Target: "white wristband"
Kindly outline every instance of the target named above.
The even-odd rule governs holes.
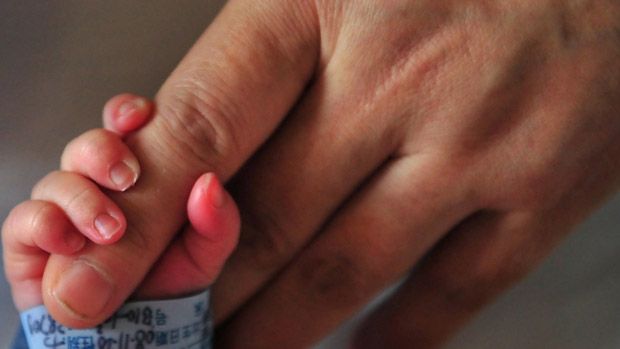
[[[190,348],[211,349],[212,321],[209,303],[209,291],[207,290],[199,294],[183,298],[168,300],[131,302],[126,304],[112,316],[102,324],[94,328],[86,329],[73,329],[65,327],[54,320],[44,306],[39,306],[20,313],[23,328],[30,349],[143,349],[152,348],[171,349]]]

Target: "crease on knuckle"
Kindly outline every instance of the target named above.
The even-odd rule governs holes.
[[[372,277],[364,270],[362,270],[362,266],[349,256],[342,254],[309,258],[301,261],[298,271],[299,285],[314,299],[316,303],[325,304],[340,309],[352,308],[365,303],[369,296],[370,284]]]
[[[234,117],[239,114],[236,109],[225,104],[222,91],[216,87],[215,83],[207,88],[198,82],[179,83],[177,90],[182,91],[168,103],[163,104],[161,112],[165,117],[158,119],[163,122],[163,130],[168,137],[164,137],[164,142],[168,142],[168,148],[183,159],[188,159],[201,165],[206,164],[217,169],[218,160],[227,159],[239,152],[239,143],[236,138]]]
[[[38,232],[46,231],[45,230],[48,225],[46,222],[50,219],[53,219],[54,213],[51,206],[46,204],[41,204],[38,208],[32,215],[28,221],[27,228],[30,232],[30,236],[34,239]]]
[[[67,212],[79,211],[79,209],[74,211],[74,207],[80,207],[84,206],[84,201],[90,201],[88,200],[84,200],[84,197],[88,197],[91,192],[92,188],[88,187],[83,187],[85,188],[82,188],[75,194],[70,198],[63,204],[64,207]]]
[[[238,250],[243,256],[249,260],[251,265],[258,270],[267,271],[275,270],[287,262],[295,251],[295,246],[280,222],[272,214],[266,213],[256,213],[251,210],[246,210],[242,212],[242,219],[243,223],[239,243]]]

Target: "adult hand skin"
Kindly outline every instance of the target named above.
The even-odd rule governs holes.
[[[620,174],[620,5],[611,1],[373,1],[316,2],[321,49],[313,81],[286,122],[234,180],[231,187],[244,217],[240,244],[213,289],[217,320],[226,322],[219,328],[219,346],[246,348],[298,348],[315,342],[357,311],[384,287],[409,274],[401,289],[364,322],[354,342],[354,348],[438,347],[462,324],[498,294],[533,268],[570,230],[619,187]]]
[[[129,296],[182,225],[185,199],[197,174],[211,170],[226,180],[236,173],[230,187],[240,207],[243,222],[240,244],[214,288],[213,297],[221,347],[302,347],[315,342],[358,310],[381,289],[415,269],[394,296],[370,316],[358,334],[354,347],[438,346],[473,314],[539,262],[555,244],[620,185],[620,47],[620,8],[612,1],[484,1],[301,2],[232,0],[161,89],[155,101],[159,109],[152,123],[128,141],[141,163],[143,176],[134,190],[113,197],[128,217],[128,235],[112,247],[89,246],[82,256],[103,271],[114,287],[98,312],[83,314],[81,304],[59,303],[51,291],[74,260],[61,257],[51,260],[44,282],[46,304],[56,318],[71,325],[93,325],[108,316]],[[237,170],[277,128],[281,126],[237,174]]]

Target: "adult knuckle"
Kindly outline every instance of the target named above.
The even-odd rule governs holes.
[[[287,230],[283,226],[279,220],[271,214],[267,213],[258,214],[251,210],[248,210],[242,213],[243,224],[239,242],[238,250],[244,258],[249,260],[249,264],[255,269],[263,271],[270,271],[278,268],[287,262],[291,257],[295,251],[295,245],[291,240]]]
[[[298,271],[299,283],[316,302],[339,308],[347,308],[354,307],[365,302],[368,296],[369,285],[371,277],[363,269],[359,263],[356,263],[354,259],[344,254],[334,254],[336,255],[312,257],[301,261]]]
[[[160,110],[162,117],[157,119],[163,124],[162,130],[166,135],[164,141],[170,142],[170,148],[184,158],[190,157],[201,164],[207,163],[215,167],[217,159],[227,159],[238,151],[238,142],[235,136],[233,121],[236,113],[223,102],[225,98],[221,96],[213,86],[205,87],[195,79],[192,79],[177,83],[174,95],[161,105]]]

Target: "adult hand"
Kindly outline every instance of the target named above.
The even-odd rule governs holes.
[[[620,185],[620,7],[613,1],[429,1],[317,2],[314,12],[321,44],[314,80],[280,129],[236,177],[231,188],[241,208],[243,225],[240,244],[214,288],[214,304],[219,326],[219,346],[244,348],[263,347],[297,348],[311,344],[342,323],[387,285],[409,274],[401,288],[362,324],[353,346],[359,348],[436,347],[485,304],[535,266],[565,235]]]
[[[113,285],[109,300],[102,301],[101,310],[77,320],[47,292],[46,303],[57,318],[90,326],[108,316],[133,290],[183,222],[184,200],[196,175],[212,169],[222,178],[230,178],[288,114],[281,127],[235,178],[231,187],[244,215],[240,246],[214,290],[214,304],[219,327],[222,346],[257,347],[299,347],[316,341],[365,304],[374,294],[418,265],[403,287],[366,322],[356,346],[436,345],[499,292],[534,266],[562,236],[619,186],[620,124],[617,117],[619,94],[618,6],[611,1],[556,3],[549,1],[470,2],[446,1],[394,1],[380,6],[372,2],[299,2],[238,0],[230,2],[161,90],[157,98],[158,113],[151,125],[129,141],[142,164],[143,176],[136,189],[115,198],[129,219],[129,232],[119,244],[101,249],[91,245],[83,257],[99,266]],[[52,290],[72,260],[54,259],[45,290]],[[64,301],[76,311],[84,306]],[[138,248],[145,258],[135,261]]]

